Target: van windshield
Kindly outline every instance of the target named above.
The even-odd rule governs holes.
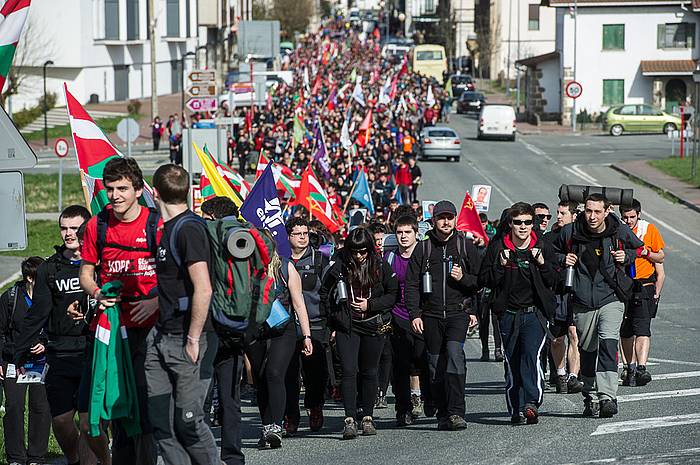
[[[416,60],[421,61],[434,61],[443,59],[443,55],[441,50],[426,50],[422,51],[416,51]]]

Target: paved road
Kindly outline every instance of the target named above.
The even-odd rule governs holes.
[[[419,195],[425,200],[447,198],[459,205],[466,190],[476,183],[495,185],[491,215],[498,216],[501,210],[516,201],[542,201],[554,207],[559,185],[563,183],[590,184],[634,188],[648,218],[659,226],[667,245],[667,282],[658,318],[653,322],[652,360],[649,369],[657,379],[647,386],[638,388],[620,387],[620,414],[611,420],[581,418],[582,396],[546,394],[539,426],[510,427],[503,394],[503,372],[500,364],[478,362],[480,344],[477,339],[468,339],[465,348],[468,359],[467,412],[468,430],[461,432],[437,432],[434,419],[420,419],[417,424],[406,429],[394,428],[393,408],[377,411],[379,435],[349,442],[339,441],[342,418],[341,405],[330,403],[327,407],[327,426],[319,433],[310,433],[303,417],[300,438],[286,439],[281,450],[255,451],[259,421],[255,409],[244,402],[244,433],[247,462],[253,464],[343,463],[384,464],[388,463],[475,464],[585,463],[593,460],[610,459],[610,463],[700,463],[700,350],[696,341],[700,325],[696,274],[700,257],[700,215],[663,199],[650,190],[631,183],[606,165],[614,161],[639,157],[664,157],[669,149],[668,142],[663,136],[633,136],[625,137],[537,135],[520,137],[517,142],[475,141],[476,125],[474,119],[453,115],[452,125],[463,138],[463,158],[460,163],[421,162],[426,181]]]

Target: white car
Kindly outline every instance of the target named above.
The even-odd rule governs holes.
[[[516,125],[516,117],[514,109],[510,105],[494,104],[483,106],[479,118],[479,123],[477,135],[477,139],[483,139],[488,137],[499,138],[505,138],[512,141],[515,141]]]

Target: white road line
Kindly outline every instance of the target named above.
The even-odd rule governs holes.
[[[613,153],[616,151],[612,150],[602,150],[598,153],[605,154]]]
[[[694,389],[675,390],[644,393],[619,396],[617,398],[618,403],[630,402],[635,401],[660,399],[682,397],[700,395],[700,388],[692,388]]]
[[[700,377],[700,371],[692,371],[690,372],[681,372],[661,374],[653,374],[653,381],[662,380],[677,379],[695,377]]]
[[[651,361],[665,363],[677,364],[695,366],[700,366],[700,363],[696,362],[689,361],[685,361],[666,359],[654,358],[652,357],[648,359]]]
[[[515,203],[499,186],[496,182],[482,171],[474,164],[470,161],[469,163],[476,172],[480,174],[483,178],[491,184],[496,191],[500,193],[503,197],[510,205]]]
[[[640,430],[693,424],[700,423],[700,413],[669,416],[663,417],[658,417],[619,422],[609,423],[598,426],[596,430],[590,435],[601,435]]]
[[[590,464],[632,464],[636,465],[641,463],[666,464],[675,463],[684,463],[677,459],[685,457],[690,458],[687,460],[695,460],[700,452],[700,448],[691,448],[687,449],[683,449],[666,452],[649,454],[618,457],[613,458],[597,459],[578,463],[578,465]],[[573,463],[563,464],[564,465],[577,465]],[[667,460],[669,459],[676,459],[674,460]]]
[[[569,143],[565,144],[560,144],[561,147],[572,147],[585,146],[589,146],[592,144],[590,143]]]
[[[599,185],[596,178],[595,178],[591,175],[587,173],[582,170],[579,164],[574,164],[576,165],[572,165],[572,169],[583,176],[589,178],[594,184]]]
[[[537,155],[542,156],[547,154],[544,151],[533,145],[520,139],[520,141],[526,148],[527,149]]]
[[[578,170],[576,170],[572,167],[569,167],[565,166],[564,169],[565,170],[577,177],[581,179],[588,184],[597,184],[594,178],[591,177],[585,173],[582,172]]]
[[[19,271],[18,271],[5,280],[1,282],[0,283],[0,288],[4,287],[8,284],[17,280],[21,276],[21,272]]]

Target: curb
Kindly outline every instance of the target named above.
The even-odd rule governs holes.
[[[676,194],[670,190],[657,185],[644,178],[632,173],[623,167],[616,164],[609,165],[613,170],[617,171],[631,179],[655,190],[659,191],[696,212],[700,214],[700,205],[695,204]]]

